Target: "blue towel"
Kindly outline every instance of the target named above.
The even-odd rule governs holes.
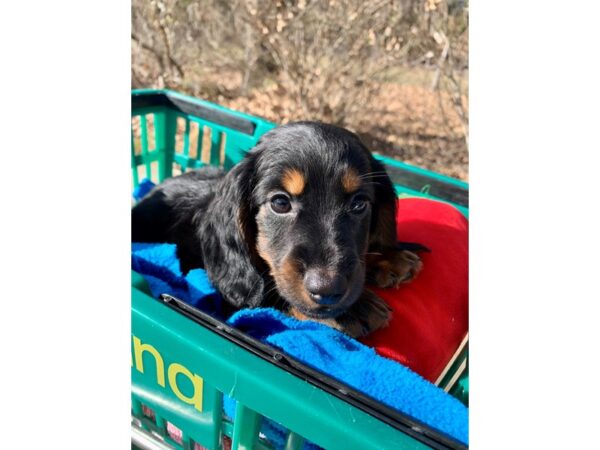
[[[220,314],[222,298],[208,279],[206,271],[202,269],[191,269],[185,277],[181,272],[175,244],[132,243],[132,269],[145,277],[153,297],[159,298],[161,294],[168,293],[205,312],[221,318]]]
[[[141,200],[146,194],[150,192],[155,185],[152,181],[146,178],[145,178],[134,188],[133,193],[133,198],[137,201]]]

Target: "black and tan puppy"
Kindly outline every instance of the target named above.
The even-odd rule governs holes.
[[[398,244],[395,224],[396,198],[393,186],[382,165],[374,159],[355,134],[341,128],[314,122],[299,122],[279,127],[265,134],[250,153],[227,173],[208,167],[167,180],[155,188],[132,209],[132,238],[134,242],[176,242],[183,272],[198,267],[205,268],[210,279],[232,308],[274,306],[298,318],[320,321],[356,337],[364,335],[387,324],[391,311],[384,302],[365,287],[366,281],[382,287],[390,287],[411,280],[421,268],[420,258],[412,251],[420,248],[419,244]]]

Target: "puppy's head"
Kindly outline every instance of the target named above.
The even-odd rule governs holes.
[[[256,233],[254,243],[257,253],[266,264],[279,294],[293,307],[307,316],[315,318],[336,317],[356,301],[363,289],[365,278],[365,254],[369,245],[381,240],[395,240],[395,197],[392,185],[381,164],[375,160],[355,135],[341,128],[317,123],[301,122],[277,128],[264,136],[254,151],[254,175],[252,181],[251,201]]]

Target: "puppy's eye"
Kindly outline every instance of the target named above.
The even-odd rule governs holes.
[[[358,196],[354,197],[350,205],[350,212],[354,213],[355,214],[359,214],[363,213],[366,209],[369,203],[367,198],[362,196]]]
[[[279,194],[272,197],[270,201],[271,208],[275,213],[282,214],[289,212],[291,209],[291,204],[289,198],[282,194]]]

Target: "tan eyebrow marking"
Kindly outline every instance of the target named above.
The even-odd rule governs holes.
[[[298,195],[302,193],[306,184],[304,176],[298,169],[287,169],[284,173],[282,177],[281,182],[283,187],[289,194],[294,195]]]
[[[349,193],[357,191],[361,185],[361,180],[358,174],[355,169],[349,167],[344,173],[342,177],[342,185],[345,192]]]

